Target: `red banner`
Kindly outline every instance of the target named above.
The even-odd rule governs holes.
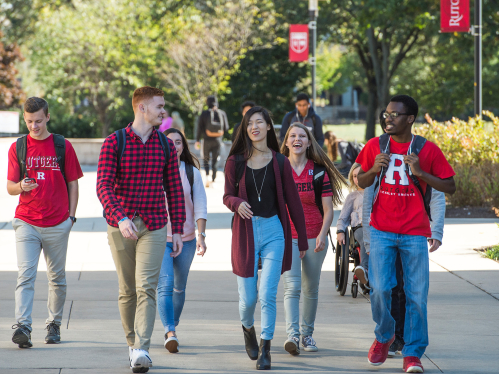
[[[308,25],[296,24],[294,25],[290,25],[289,38],[289,60],[292,62],[299,62],[308,60],[309,50],[309,30]]]
[[[470,19],[469,0],[441,0],[441,32],[468,32],[470,28]]]

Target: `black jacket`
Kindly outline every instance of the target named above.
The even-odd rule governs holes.
[[[204,110],[199,117],[198,122],[196,140],[199,141],[202,137],[203,139],[210,138],[206,134],[207,129],[214,132],[218,129],[212,128],[212,118],[211,114],[212,110]],[[225,133],[229,128],[227,116],[223,110],[217,109],[213,114],[213,120],[220,123],[221,128]]]
[[[323,146],[324,142],[324,135],[322,125],[323,127],[321,118],[317,115],[312,107],[310,107],[307,114],[305,118],[300,115],[296,109],[286,114],[282,121],[280,133],[281,144],[284,139],[286,133],[291,124],[295,122],[299,122],[303,124],[310,129],[316,140],[321,147]]]

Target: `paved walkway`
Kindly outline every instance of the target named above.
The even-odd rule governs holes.
[[[10,222],[18,199],[8,196],[4,188],[0,189],[0,241],[2,245],[0,267],[0,373],[67,374],[103,372],[108,373],[128,373],[126,345],[117,307],[117,280],[107,241],[101,207],[95,195],[95,167],[84,167],[85,176],[80,182],[80,204],[77,211],[78,221],[71,233],[67,264],[68,274],[68,294],[62,330],[63,343],[56,346],[43,345],[47,287],[44,259],[40,260],[33,316],[33,349],[20,350],[10,340],[12,331],[16,272],[15,239]],[[445,226],[444,246],[431,256],[429,310],[430,344],[422,360],[427,373],[497,373],[499,365],[497,350],[499,339],[499,263],[483,258],[471,248],[499,243],[498,220],[472,220],[448,219]],[[168,354],[163,347],[163,329],[158,316],[150,352],[154,363],[153,373],[221,373],[254,372],[254,362],[249,360],[244,351],[242,334],[238,314],[238,299],[235,277],[230,270],[230,212],[222,205],[223,175],[208,192],[209,215],[207,237],[208,251],[204,258],[195,258],[187,289],[187,299],[178,332],[181,345],[179,355]],[[367,352],[374,338],[369,300],[361,296],[354,300],[348,291],[343,298],[334,291],[334,258],[330,250],[324,264],[320,292],[320,301],[314,336],[320,349],[317,353],[303,353],[297,357],[290,356],[282,348],[285,337],[282,283],[279,288],[276,332],[272,350],[272,368],[278,372],[307,372],[362,373],[366,372],[401,373],[402,359],[397,357],[376,368],[367,364]],[[6,175],[5,166],[0,165],[0,175]],[[259,331],[259,312],[256,324]]]

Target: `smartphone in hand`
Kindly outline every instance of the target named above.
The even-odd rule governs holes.
[[[27,184],[36,183],[36,180],[33,178],[25,178],[24,181]]]

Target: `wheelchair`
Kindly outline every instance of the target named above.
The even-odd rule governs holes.
[[[345,295],[348,283],[348,278],[350,270],[350,263],[354,264],[354,268],[360,264],[360,245],[354,236],[354,229],[350,227],[345,231],[345,244],[340,244],[338,241],[336,246],[335,267],[335,283],[336,291],[340,293],[341,297]],[[351,287],[351,293],[353,298],[358,297],[359,285],[364,295],[370,292],[364,285],[360,283],[357,277],[353,274],[353,279]]]

